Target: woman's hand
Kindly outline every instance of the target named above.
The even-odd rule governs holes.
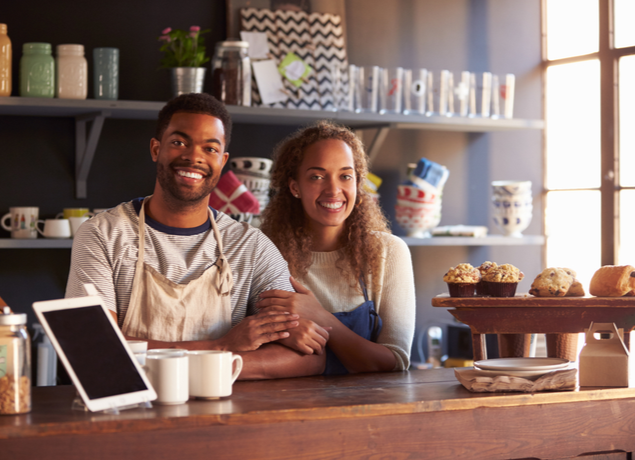
[[[283,310],[301,316],[301,318],[308,319],[322,326],[326,325],[331,315],[324,309],[311,291],[306,288],[292,277],[290,277],[290,281],[296,292],[292,292],[283,290],[274,290],[266,291],[260,294],[260,299],[255,306],[261,311],[267,311],[268,307],[279,306],[283,307]]]
[[[278,340],[277,342],[300,353],[308,355],[314,354],[321,355],[324,353],[324,349],[329,338],[329,331],[332,328],[323,328],[312,321],[304,318],[300,318],[298,327],[293,328],[288,331],[290,335],[288,338]]]
[[[254,315],[246,317],[219,340],[222,349],[233,351],[249,351],[256,350],[263,344],[290,337],[290,331],[299,325],[299,316],[280,309],[272,309],[268,311],[261,311]]]

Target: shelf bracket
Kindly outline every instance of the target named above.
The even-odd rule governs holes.
[[[75,116],[76,134],[75,177],[76,177],[76,199],[87,198],[87,179],[92,163],[105,118],[111,115],[111,111],[102,111],[91,114]],[[87,122],[92,122],[88,136],[87,135]]]
[[[367,151],[369,165],[372,165],[373,161],[379,153],[387,135],[388,135],[390,128],[389,126],[384,126],[378,128],[372,141]]]

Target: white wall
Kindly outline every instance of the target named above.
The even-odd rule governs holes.
[[[476,72],[490,71],[496,74],[512,73],[516,75],[515,118],[542,119],[542,104],[540,58],[540,0],[345,0],[349,60],[351,64],[426,68],[435,72],[446,69],[458,73],[464,70]],[[451,173],[444,191],[441,225],[462,224],[489,226],[490,234],[500,234],[490,216],[490,181],[495,180],[529,180],[533,181],[534,215],[531,226],[523,233],[535,235],[542,232],[542,133],[536,130],[481,134],[472,134],[406,130],[393,130],[387,137],[382,150],[372,166],[372,171],[384,179],[380,192],[384,209],[389,215],[393,215],[397,184],[406,178],[406,164],[424,157],[447,166]],[[527,292],[534,277],[543,269],[542,247],[412,247],[417,299],[417,330],[426,330],[431,324],[447,324],[455,321],[447,311],[431,307],[430,298],[448,290],[441,279],[448,268],[462,262],[479,265],[486,260],[516,265],[527,277],[519,286],[519,292]],[[370,131],[363,139],[367,144],[372,139]],[[394,224],[393,233],[403,234],[402,230]]]

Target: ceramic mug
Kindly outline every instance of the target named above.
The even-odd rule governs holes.
[[[37,238],[37,233],[36,228],[38,220],[39,208],[37,207],[11,207],[10,212],[4,215],[1,220],[2,229],[11,232],[11,237],[18,239],[33,239]],[[6,220],[10,219],[10,225],[6,225]]]
[[[214,350],[196,350],[188,352],[189,362],[189,390],[190,396],[206,399],[216,399],[221,397],[230,396],[232,393],[232,386],[242,370],[243,364],[242,356],[230,352]]]
[[[188,385],[189,377],[189,373],[188,369],[189,365],[188,356],[184,354],[148,352],[146,356],[146,363],[143,367],[149,380],[157,394],[157,398],[154,402],[158,404],[172,405],[185,403],[189,398],[189,390]]]
[[[88,208],[64,208],[62,213],[57,214],[56,218],[61,218],[68,219],[72,217],[83,217],[85,216],[92,217],[93,215]]]
[[[44,220],[38,220],[36,226],[37,231],[43,236],[47,238],[59,238],[59,239],[71,237],[71,228],[70,223],[68,219],[48,219]],[[44,228],[42,231],[39,226],[40,223],[44,224]]]
[[[127,340],[127,343],[134,355],[137,360],[142,366],[146,364],[147,348],[149,342],[142,340]]]
[[[71,228],[71,236],[74,237],[82,223],[83,223],[89,219],[88,215],[82,217],[72,217],[68,218]]]

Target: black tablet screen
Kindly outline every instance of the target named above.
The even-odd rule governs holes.
[[[91,306],[54,311],[42,312],[47,322],[89,398],[94,399],[145,390],[147,388],[138,371],[113,328],[101,306]]]

